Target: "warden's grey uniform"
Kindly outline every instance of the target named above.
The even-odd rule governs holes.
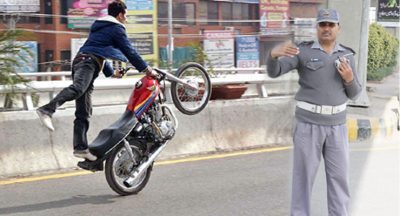
[[[293,57],[282,57],[274,60],[269,53],[267,63],[269,77],[277,77],[294,69],[298,69],[300,88],[295,97],[297,104],[295,116],[297,121],[293,136],[294,146],[292,196],[291,214],[297,216],[310,216],[310,199],[313,183],[320,163],[321,153],[324,157],[328,191],[328,207],[329,215],[347,216],[349,196],[348,179],[348,142],[346,122],[346,103],[349,99],[354,99],[361,92],[361,86],[355,68],[353,54],[345,57],[349,59],[355,79],[346,85],[335,67],[334,61],[340,57],[354,51],[337,43],[332,54],[327,54],[316,40],[299,44],[300,53]]]

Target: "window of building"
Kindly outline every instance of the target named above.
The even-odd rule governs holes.
[[[195,23],[195,4],[193,3],[174,3],[173,6],[173,19],[178,21],[174,22],[175,23],[179,24],[194,25]]]
[[[255,20],[259,19],[260,15],[259,17],[259,4],[249,4],[249,8],[248,12],[249,14],[249,19],[253,19]],[[257,26],[260,24],[257,22],[252,22],[251,25],[253,26]]]
[[[207,23],[205,20],[207,20],[208,17],[207,16],[208,6],[207,1],[200,1],[198,5],[199,5],[199,15],[198,19],[200,20],[204,20],[204,22],[200,22],[200,24],[204,24],[203,25]]]
[[[237,22],[242,20],[242,4],[238,3],[233,3],[232,8],[232,18],[234,22],[232,23],[235,25],[245,25],[246,23],[241,22]]]
[[[242,19],[244,20],[248,20],[252,18],[250,18],[249,9],[249,4],[241,4],[241,9]],[[245,23],[248,24],[250,23]]]
[[[173,20],[174,24],[194,25],[195,24],[196,12],[195,3],[183,3],[173,2],[173,9],[172,7],[173,13]],[[168,2],[163,2],[159,1],[158,4],[158,14],[159,24],[168,24]]]
[[[61,60],[62,60],[61,67],[61,71],[70,71],[71,69],[71,51],[69,50],[64,50],[60,52]]]
[[[5,14],[1,14],[3,15],[0,15],[0,23],[3,23],[8,24],[10,19],[12,18],[16,20],[17,21],[16,24],[33,23],[40,23],[40,17],[34,15],[26,14],[21,14],[16,18],[10,15]]]
[[[219,23],[214,21],[219,20],[218,13],[218,2],[208,2],[207,13],[208,25],[218,25]]]
[[[54,51],[52,50],[45,50],[45,71],[49,70],[53,70],[52,69],[54,58]]]
[[[67,16],[68,12],[68,1],[64,0],[65,1],[60,1],[60,12],[63,17],[61,17],[60,22],[62,24],[66,24],[68,23],[68,19],[64,16]]]
[[[40,23],[40,17],[36,16],[24,15],[25,16],[20,16],[18,20],[18,23]]]
[[[168,20],[168,2],[164,2],[158,1],[158,8],[157,6],[158,10],[157,12],[158,14],[158,23],[161,24],[166,24],[168,23],[167,18]]]
[[[227,20],[232,20],[233,16],[232,18],[232,6],[233,4],[231,3],[221,2],[221,8],[222,16],[222,20],[226,21]],[[229,26],[233,24],[230,22],[223,22],[222,25],[227,26]]]
[[[186,24],[190,25],[194,25],[196,24],[195,17],[196,19],[196,15],[195,4],[193,3],[186,3],[184,4],[185,12]]]
[[[46,15],[50,15],[54,14],[52,12],[52,1],[50,0],[45,0],[44,7],[44,12]],[[45,20],[45,24],[52,24],[53,22],[53,18],[50,16],[46,16]]]

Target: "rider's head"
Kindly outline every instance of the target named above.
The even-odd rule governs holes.
[[[119,21],[122,23],[124,23],[126,22],[126,18],[127,8],[125,4],[125,3],[120,0],[116,0],[112,2],[108,5],[108,15],[110,15],[114,17]]]

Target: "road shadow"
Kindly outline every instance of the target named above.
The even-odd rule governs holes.
[[[46,210],[50,209],[54,209],[68,207],[78,205],[82,205],[89,204],[98,205],[107,204],[115,202],[113,199],[119,198],[119,196],[113,195],[85,196],[87,195],[79,195],[66,199],[39,203],[24,205],[10,207],[0,208],[0,215],[23,213],[33,212]]]

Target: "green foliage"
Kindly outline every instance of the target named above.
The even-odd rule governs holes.
[[[216,76],[217,75],[214,69],[213,65],[207,54],[199,43],[190,43],[189,46],[192,47],[193,51],[193,61],[198,63],[204,66],[206,63],[208,66],[207,72],[212,76]]]
[[[397,3],[396,0],[389,0],[388,2],[388,6],[389,8],[396,7],[397,7]]]
[[[14,86],[15,84],[28,82],[22,77],[17,75],[15,69],[22,65],[16,59],[21,59],[26,62],[21,56],[21,49],[29,53],[31,52],[25,47],[14,43],[16,37],[23,35],[21,31],[0,31],[0,85],[5,85]]]
[[[369,33],[368,46],[368,60],[367,71],[368,69],[367,78],[369,80],[381,80],[386,76],[391,74],[396,64],[396,58],[399,46],[399,40],[386,31],[383,27],[375,23],[370,25]]]
[[[16,38],[22,35],[22,31],[14,30],[4,30],[0,32],[0,84],[14,89],[15,85],[19,83],[27,83],[28,81],[16,73],[16,69],[22,64],[16,59],[20,59],[27,63],[27,61],[21,56],[23,50],[30,55],[32,54],[29,49],[16,43],[15,42]],[[14,99],[18,96],[13,92],[5,94],[4,108],[12,108],[14,104],[15,100]]]

